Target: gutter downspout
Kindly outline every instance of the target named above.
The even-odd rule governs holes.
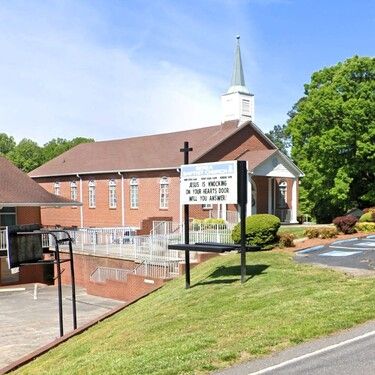
[[[125,225],[125,213],[124,188],[124,178],[123,174],[119,171],[118,170],[118,175],[122,176],[121,177],[121,224],[123,228]]]
[[[82,204],[80,207],[80,227],[83,228],[84,221],[83,219],[83,194],[82,179],[79,174],[76,174],[77,178],[79,178],[80,182],[80,201]]]

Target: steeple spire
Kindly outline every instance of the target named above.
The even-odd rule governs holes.
[[[240,47],[240,37],[238,34],[236,38],[237,39],[237,43],[236,47],[234,64],[231,82],[231,85],[227,92],[228,94],[230,93],[239,92],[249,94],[249,90],[246,88],[242,64],[241,54]]]
[[[237,41],[235,53],[235,58],[231,82],[231,85],[227,92],[221,96],[222,108],[222,122],[234,120],[238,120],[238,124],[240,125],[249,120],[255,121],[254,95],[249,92],[245,85],[245,81],[244,77],[239,40],[241,36],[236,36]]]

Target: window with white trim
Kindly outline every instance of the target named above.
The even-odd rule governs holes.
[[[167,177],[162,177],[160,180],[160,208],[165,209],[169,208],[168,207],[169,199],[169,181]]]
[[[88,186],[88,198],[89,208],[95,208],[96,206],[96,184],[94,180],[90,180]]]
[[[117,203],[116,188],[116,182],[114,179],[110,179],[108,184],[109,202],[109,208],[111,208],[113,209],[117,207]]]
[[[74,181],[73,180],[70,184],[70,196],[71,200],[77,201],[78,199],[78,190],[77,183]]]
[[[55,195],[60,195],[60,182],[56,182],[55,181],[53,190]]]
[[[278,202],[279,208],[286,208],[287,206],[287,183],[285,180],[281,180],[278,185],[278,189],[279,197]]]
[[[138,208],[139,200],[139,191],[138,180],[135,178],[131,178],[130,183],[130,208]]]

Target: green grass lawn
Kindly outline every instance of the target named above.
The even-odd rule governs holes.
[[[289,255],[278,252],[257,252],[247,254],[249,280],[242,286],[239,281],[239,254],[232,254],[213,258],[192,270],[192,289],[184,290],[184,278],[169,282],[166,286],[112,317],[58,347],[17,371],[23,374],[192,374],[205,374],[219,368],[227,367],[236,362],[258,357],[316,337],[328,334],[354,325],[375,318],[375,278],[355,278],[330,270],[294,263]]]

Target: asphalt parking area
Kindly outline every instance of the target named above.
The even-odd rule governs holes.
[[[311,263],[324,265],[330,267],[369,271],[375,271],[375,235],[370,235],[370,236],[354,238],[352,239],[335,241],[328,245],[317,246],[302,250],[296,253],[295,260],[301,263]]]
[[[0,369],[47,344],[59,337],[58,304],[57,291],[55,286],[38,285],[36,294],[33,283],[20,286],[0,288]],[[76,288],[77,312],[77,322],[79,327],[124,304],[124,302],[101,297],[88,295],[84,289]],[[64,334],[72,331],[72,311],[71,288],[63,285]]]

